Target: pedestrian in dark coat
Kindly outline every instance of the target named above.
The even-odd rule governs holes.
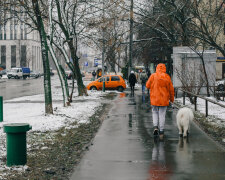
[[[146,70],[146,71],[148,78],[151,76],[151,73],[148,67]]]
[[[131,71],[130,75],[129,76],[129,83],[131,88],[131,92],[134,93],[135,82],[136,83],[137,82],[136,75],[135,77],[134,71]]]
[[[96,74],[95,69],[92,73],[92,77],[93,75],[92,80],[95,81],[95,78]]]

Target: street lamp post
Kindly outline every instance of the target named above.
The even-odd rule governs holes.
[[[129,50],[129,62],[128,75],[129,75],[132,68],[132,64],[133,52],[132,53],[133,49],[133,14],[134,16],[133,9],[133,0],[131,0],[130,11],[130,35]]]
[[[104,4],[104,0],[103,1],[103,32],[101,33],[103,33],[102,37],[103,35],[103,40],[102,55],[102,70],[103,84],[103,89],[102,89],[104,93],[105,91],[105,81],[104,74],[105,76],[104,64],[104,60],[105,56],[104,58],[105,54],[105,12],[104,8],[105,8]]]

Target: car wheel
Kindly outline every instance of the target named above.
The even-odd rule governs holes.
[[[89,89],[92,90],[96,90],[98,89],[94,86],[93,86]]]
[[[15,76],[15,79],[19,79],[19,76]]]
[[[225,88],[223,84],[219,84],[217,87],[217,91],[224,91]]]
[[[121,86],[120,86],[116,89],[120,92],[123,92],[124,88]]]

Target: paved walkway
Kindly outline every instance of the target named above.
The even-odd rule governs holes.
[[[147,94],[142,95],[140,91],[136,90],[134,96],[131,96],[129,91],[119,94],[117,98],[112,101],[113,107],[101,127],[94,140],[93,144],[84,156],[80,164],[75,169],[70,180],[134,180],[167,179],[177,180],[190,179],[211,179],[225,179],[225,152],[219,147],[198,128],[195,124],[191,123],[191,134],[188,140],[183,140],[178,137],[178,132],[175,121],[176,110],[172,109],[168,109],[166,117],[165,137],[163,141],[154,141],[152,134],[153,128],[152,121],[152,117]]]

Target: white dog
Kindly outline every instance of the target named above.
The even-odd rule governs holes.
[[[180,109],[179,110],[176,117],[178,127],[179,131],[179,135],[182,136],[182,134],[184,138],[187,137],[188,132],[190,128],[190,124],[189,126],[190,121],[192,121],[194,117],[192,110],[189,108],[185,107]]]

